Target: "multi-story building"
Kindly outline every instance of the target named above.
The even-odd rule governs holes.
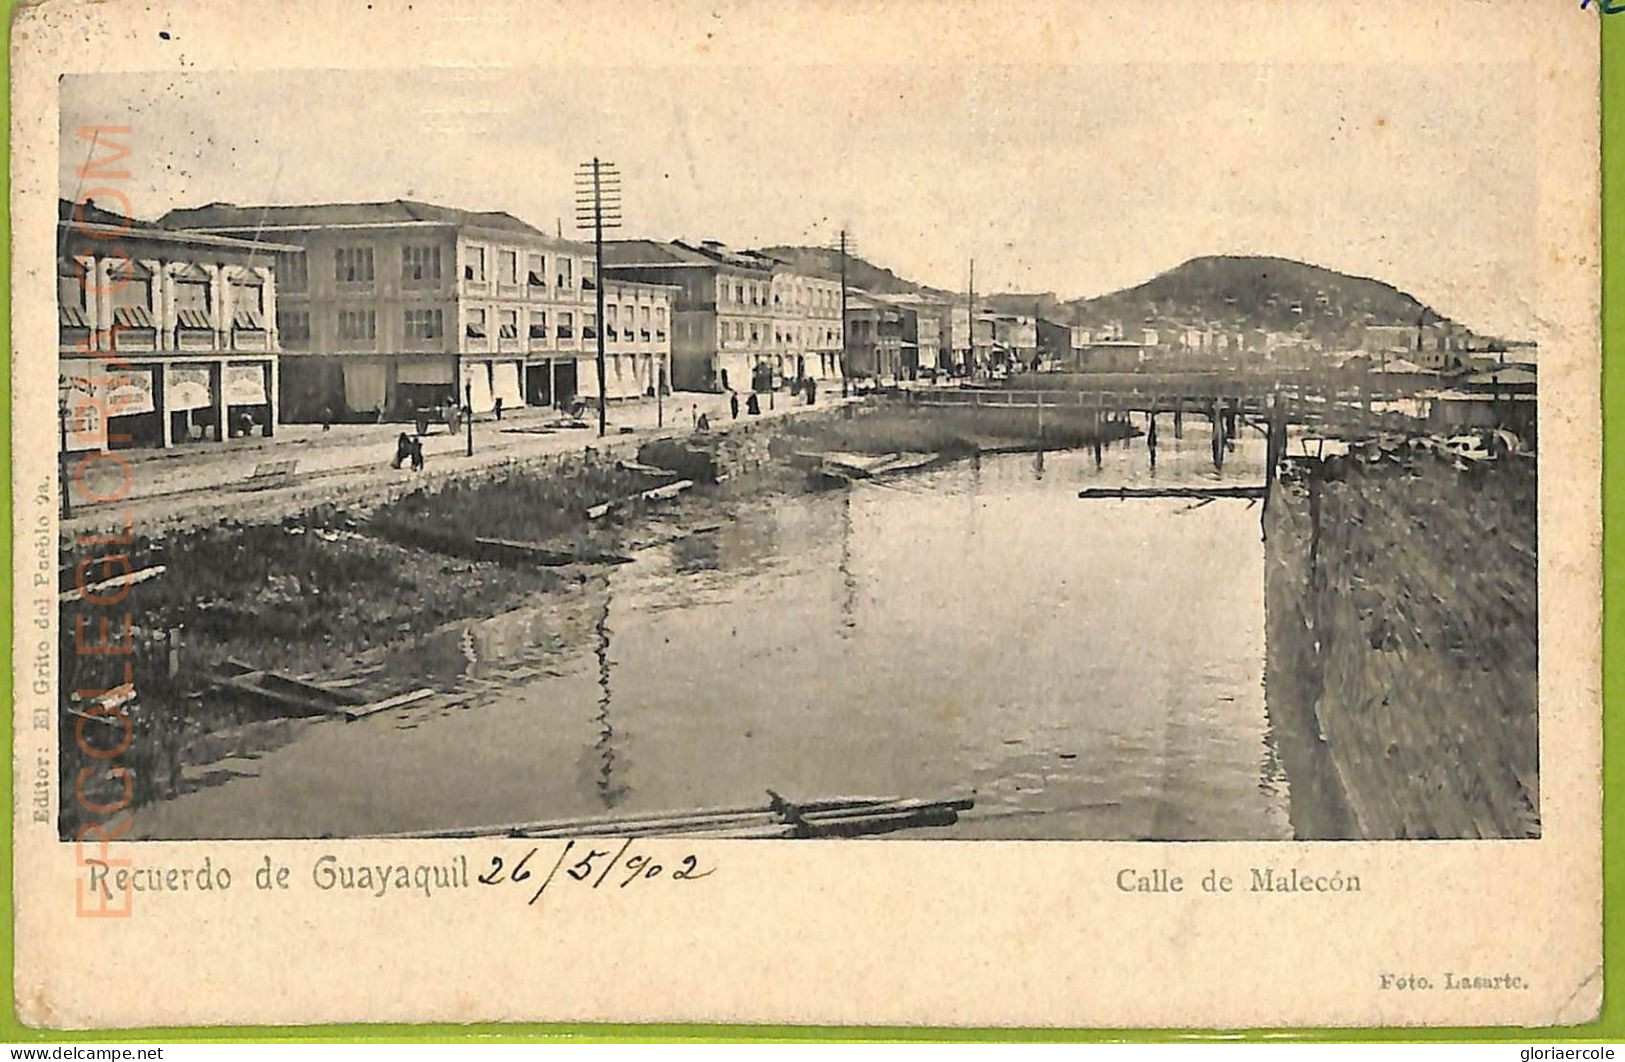
[[[1036,322],[1038,350],[1040,357],[1062,363],[1076,364],[1077,359],[1073,342],[1074,329],[1066,325],[1056,323],[1040,317]]]
[[[902,370],[903,312],[887,301],[864,291],[848,289],[846,301],[846,375],[853,377],[870,377],[876,379],[899,376]]]
[[[923,375],[932,376],[946,369],[953,359],[952,341],[955,311],[948,301],[922,292],[886,296],[887,301],[905,311],[903,350],[904,374],[913,378]]]
[[[218,441],[251,431],[270,437],[278,416],[277,257],[299,258],[298,248],[276,243],[179,232],[83,203],[60,201],[58,234],[59,400],[63,440],[69,449],[164,447],[192,441]]]
[[[949,311],[949,336],[944,348],[952,352],[952,358],[957,372],[961,374],[969,374],[975,366],[974,349],[972,342],[971,317],[969,303],[962,305],[954,305]]]
[[[416,410],[455,400],[483,413],[495,406],[550,405],[597,394],[595,261],[590,247],[551,236],[504,212],[463,210],[407,200],[389,202],[250,207],[222,204],[171,212],[164,220],[170,226],[215,234],[262,232],[304,249],[287,259],[278,318],[286,356],[281,377],[286,420],[312,420],[362,416],[411,417]],[[669,359],[669,333],[661,323],[670,312],[670,291],[649,285],[621,284],[616,290],[617,315],[630,305],[637,325],[625,340],[620,328],[606,358],[607,396],[642,394]],[[650,313],[647,341],[641,324],[644,306]]]
[[[782,264],[775,267],[772,278],[773,328],[778,374],[783,379],[813,378],[821,380],[836,378],[840,373],[841,317],[839,281],[796,270]]]
[[[671,290],[671,376],[675,389],[712,392],[751,389],[756,365],[779,360],[773,341],[772,287],[775,262],[757,254],[731,251],[715,240],[696,244],[639,239],[607,242],[604,247],[606,273],[613,279],[668,286]]]

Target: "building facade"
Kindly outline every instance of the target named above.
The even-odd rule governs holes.
[[[886,377],[898,378],[903,370],[902,359],[904,315],[898,307],[872,294],[849,288],[846,299],[846,374],[853,377],[869,377],[876,380]]]
[[[836,281],[797,271],[780,264],[772,274],[773,334],[778,376],[782,379],[832,379],[839,376],[841,336],[840,283]]]
[[[276,327],[278,257],[298,255],[296,246],[178,232],[82,203],[58,201],[59,404],[62,443],[71,450],[170,446],[192,442],[217,441],[244,434],[272,435],[278,416],[279,343]]]
[[[586,245],[549,236],[508,213],[468,211],[405,200],[377,203],[245,207],[223,204],[170,212],[167,225],[222,235],[258,230],[304,250],[287,261],[278,318],[285,351],[281,391],[287,420],[369,418],[411,419],[419,409],[466,402],[477,412],[528,405],[553,406],[596,395],[597,280],[593,252]],[[649,285],[623,284],[616,287],[617,337],[606,352],[607,397],[652,393],[655,379],[669,379],[670,292]],[[630,339],[622,338],[619,314],[634,315]],[[651,327],[641,327],[646,307]]]
[[[772,304],[774,261],[748,252],[732,252],[716,240],[693,245],[680,241],[622,240],[605,243],[605,273],[615,280],[667,286],[670,290],[672,327],[670,342],[671,376],[675,389],[714,392],[751,389],[756,365],[779,361],[773,338],[774,317]]]

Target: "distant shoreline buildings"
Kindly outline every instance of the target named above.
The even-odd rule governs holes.
[[[1535,365],[1534,344],[1500,344],[1443,320],[1354,325],[1357,344],[1329,351],[1298,323],[1284,330],[1173,317],[1148,305],[1144,322],[1087,323],[1052,294],[971,297],[927,290],[876,292],[841,284],[839,272],[789,253],[731,249],[720,241],[621,239],[604,243],[604,277],[597,276],[594,246],[543,232],[506,211],[471,211],[406,199],[298,205],[212,204],[171,210],[155,222],[138,221],[87,203],[59,203],[60,403],[65,410],[116,397],[112,445],[163,447],[272,431],[281,422],[412,421],[429,408],[561,407],[598,398],[597,346],[602,334],[606,401],[677,392],[767,391],[801,380],[919,380],[1051,368],[1093,372],[1343,363],[1401,364],[1438,375]],[[1331,312],[1323,293],[1313,299],[1264,301],[1290,320]],[[65,446],[94,446],[102,428],[63,413]],[[113,396],[94,363],[109,356],[122,361]],[[123,234],[117,254],[109,250],[109,233]]]

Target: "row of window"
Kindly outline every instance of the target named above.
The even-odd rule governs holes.
[[[773,292],[769,281],[751,281],[725,276],[718,276],[718,303],[726,305],[782,308],[787,301],[796,307],[826,310],[839,310],[839,292],[835,289],[799,284],[792,286],[792,298],[786,300],[782,291]]]
[[[403,333],[408,340],[439,340],[445,337],[445,312],[439,308],[408,308],[404,310]],[[337,317],[337,338],[347,341],[377,339],[377,317],[374,309],[339,310]],[[627,328],[624,323],[615,331],[606,332],[606,339],[666,341],[666,322],[664,308],[655,308],[659,311],[652,319],[647,313],[635,328]],[[283,310],[279,316],[282,339],[286,342],[307,342],[310,338],[310,312],[301,310]],[[495,310],[496,336],[501,339],[518,339],[520,326],[519,311],[512,309]],[[470,309],[464,326],[466,338],[489,339],[491,317],[485,309]],[[531,310],[528,314],[527,328],[529,339],[546,341],[550,336],[546,311]],[[562,340],[575,339],[575,312],[559,310],[551,336]],[[581,339],[596,339],[596,313],[582,313]]]
[[[735,320],[719,322],[719,335],[723,342],[747,342],[759,345],[768,333],[767,326],[760,323]],[[823,344],[834,345],[838,342],[838,330],[833,328],[823,329],[809,328],[804,331],[799,327],[792,330],[774,330],[772,334],[774,344],[780,346],[807,343],[819,344],[821,331]]]
[[[212,306],[210,285],[207,281],[176,278],[172,287],[173,305],[178,317],[184,317],[186,322],[209,318]],[[108,293],[113,310],[127,309],[144,310],[150,315],[154,310],[149,283],[144,279],[130,279],[121,283],[116,281],[108,286]],[[257,282],[231,280],[230,285],[231,305],[234,319],[240,320],[248,316],[258,317],[264,310],[263,287]],[[83,307],[87,288],[79,277],[62,275],[59,279],[58,299],[61,306]],[[194,327],[183,321],[182,327]]]
[[[525,270],[522,278],[520,271],[520,252],[509,249],[499,249],[496,255],[496,279],[499,284],[518,286],[522,281],[529,287],[545,288],[549,286],[548,256],[542,253],[526,253],[524,262]],[[466,250],[462,279],[480,283],[487,281],[487,248],[472,244]],[[572,289],[575,285],[576,258],[555,254],[552,258],[553,271],[552,278],[553,286],[560,289]],[[595,290],[595,263],[590,260],[580,260],[581,290]]]
[[[522,263],[519,251],[503,249],[495,254],[496,280],[501,284],[543,289],[573,290],[576,286],[577,260],[569,256],[527,252]],[[444,277],[442,248],[437,245],[406,245],[401,248],[400,277],[403,288],[438,288]],[[377,278],[374,247],[366,245],[335,248],[333,254],[333,275],[335,283],[342,285],[373,284]],[[284,291],[302,292],[308,289],[309,258],[302,254],[289,254],[279,265],[280,280]],[[489,278],[487,247],[468,246],[463,267],[463,280],[484,284]],[[579,263],[581,291],[595,290],[595,262],[582,259]]]

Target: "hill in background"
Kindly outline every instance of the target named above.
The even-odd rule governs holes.
[[[1364,326],[1449,323],[1446,317],[1390,284],[1280,257],[1215,255],[1195,258],[1133,287],[1091,298],[1062,300],[1053,293],[978,293],[978,306],[1008,313],[1031,314],[1037,311],[1050,320],[1099,330],[1119,324],[1129,336],[1143,328],[1166,330],[1193,327],[1234,331],[1253,329],[1295,334],[1306,341],[1331,345],[1355,345]],[[848,255],[848,283],[880,295],[922,293],[949,299],[964,299],[964,294],[918,284],[856,256]],[[795,267],[834,279],[839,276],[839,252],[821,248],[778,246],[762,251]]]

